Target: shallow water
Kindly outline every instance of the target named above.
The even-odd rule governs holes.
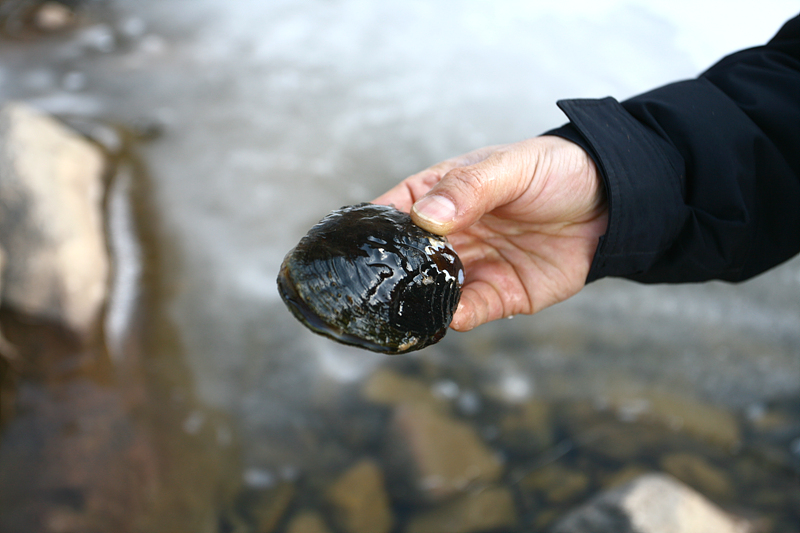
[[[654,391],[719,406],[739,417],[743,428],[771,412],[786,413],[772,433],[754,431],[745,449],[769,458],[771,480],[782,486],[796,484],[797,399],[800,391],[800,260],[796,259],[748,283],[645,287],[613,279],[595,283],[573,300],[533,317],[515,317],[466,334],[450,333],[443,342],[401,362],[333,344],[306,331],[284,309],[275,289],[275,275],[284,253],[325,213],[342,205],[371,199],[405,176],[439,160],[481,146],[529,137],[564,122],[554,103],[558,98],[614,95],[620,99],[662,83],[695,75],[724,53],[768,39],[797,9],[792,2],[770,2],[755,14],[709,2],[676,3],[566,2],[545,6],[510,1],[494,3],[320,1],[222,2],[216,0],[84,2],[84,17],[78,29],[47,38],[6,38],[0,45],[0,99],[21,99],[71,120],[110,148],[135,145],[137,154],[127,154],[109,200],[111,245],[119,261],[101,352],[115,370],[81,362],[81,350],[51,331],[52,345],[72,367],[23,379],[16,398],[34,413],[46,411],[46,382],[70,398],[94,397],[97,405],[120,404],[111,418],[129,424],[127,443],[140,485],[159,486],[160,518],[141,527],[158,531],[183,509],[195,509],[197,531],[243,505],[236,495],[293,482],[302,502],[336,472],[374,447],[385,412],[353,399],[353,391],[378,368],[393,365],[433,386],[443,380],[457,385],[464,416],[491,433],[491,417],[534,398],[563,411],[590,404],[595,414],[581,422],[589,427],[608,417],[644,424]],[[663,448],[616,461],[615,468],[633,461],[654,467],[670,447],[695,448],[727,469],[734,459],[715,455],[703,444],[670,444],[666,438]],[[791,495],[766,510],[788,522],[797,500]],[[577,450],[563,460],[605,465],[602,453]],[[22,324],[7,333],[20,339],[45,335]],[[540,494],[526,513],[542,514],[542,505],[562,510]],[[89,382],[103,388],[93,396],[74,393]],[[569,440],[574,429],[558,422],[552,431]],[[712,13],[726,23],[711,27],[697,12]],[[71,415],[48,412],[52,424]],[[751,490],[749,483],[737,477],[738,491]],[[148,505],[125,504],[132,514]],[[129,144],[121,132],[139,132]]]

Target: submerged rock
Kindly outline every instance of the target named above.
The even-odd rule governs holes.
[[[501,418],[499,426],[501,443],[507,448],[517,454],[528,455],[538,453],[554,444],[554,440],[552,418],[549,404],[540,400],[532,399],[512,409]]]
[[[9,103],[0,108],[0,243],[8,256],[1,302],[28,315],[58,322],[80,334],[86,334],[93,325],[106,298],[109,273],[109,261],[106,249],[102,208],[104,160],[100,150],[77,134],[50,117],[22,103]]]
[[[362,389],[362,396],[371,403],[379,405],[393,406],[410,403],[421,403],[442,411],[448,411],[448,405],[446,400],[435,395],[428,384],[421,380],[406,376],[392,370],[383,368],[375,371],[365,383]]]
[[[306,510],[299,513],[293,517],[287,526],[286,533],[330,533],[330,529],[326,525],[322,517],[319,513],[310,510]]]
[[[724,470],[713,465],[702,456],[688,453],[671,453],[661,458],[660,465],[663,470],[685,483],[710,496],[720,498],[730,498],[734,493],[734,487],[729,474]]]
[[[621,393],[609,398],[609,406],[621,414],[635,410],[637,419],[656,422],[695,437],[734,451],[741,444],[741,431],[734,415],[729,411],[690,396],[662,391],[647,391],[636,394]]]
[[[383,473],[376,462],[365,458],[344,473],[328,490],[327,499],[332,508],[333,517],[340,530],[347,533],[387,533],[391,530],[394,520],[389,503],[389,498],[386,492]]]
[[[281,483],[276,487],[259,491],[261,498],[261,505],[253,508],[252,513],[258,531],[267,532],[275,531],[281,518],[284,516],[295,496],[296,490],[295,486],[291,483]]]
[[[75,13],[63,3],[54,1],[46,1],[35,12],[33,19],[34,26],[40,30],[48,32],[52,32],[62,30],[71,26],[75,23]]]
[[[262,533],[273,533],[277,531],[279,525],[288,512],[296,496],[297,489],[293,482],[281,482],[273,486],[257,489],[247,489],[239,495],[236,504],[238,508],[243,510],[243,517],[251,524],[255,531]]]
[[[468,493],[452,501],[412,517],[406,529],[406,533],[475,533],[502,530],[511,530],[517,525],[518,519],[512,493],[509,489],[502,487],[490,487],[483,490]]]
[[[0,530],[4,533],[55,533],[74,532],[99,533],[105,531],[128,533],[134,531],[134,524],[148,516],[152,495],[158,491],[159,460],[147,434],[126,413],[125,401],[117,390],[85,379],[46,386],[24,382],[19,390],[17,415],[4,429],[0,443]],[[191,525],[197,523],[192,516]]]
[[[395,409],[387,444],[387,459],[398,482],[396,489],[405,492],[402,496],[410,500],[439,501],[459,495],[474,487],[495,482],[501,477],[504,468],[497,456],[480,438],[473,426],[450,417],[425,404],[404,404]]]
[[[590,484],[590,477],[582,471],[568,469],[555,462],[533,471],[520,480],[520,488],[527,492],[534,491],[542,494],[545,500],[550,503],[559,504],[572,500],[586,491]]]
[[[746,533],[750,531],[749,523],[729,516],[704,497],[671,477],[663,474],[646,474],[621,487],[603,492],[559,521],[553,529],[552,533]]]

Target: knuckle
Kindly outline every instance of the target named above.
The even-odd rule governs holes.
[[[486,172],[481,169],[473,167],[462,167],[449,171],[448,176],[450,185],[460,196],[473,197],[480,197],[485,193],[487,180]]]

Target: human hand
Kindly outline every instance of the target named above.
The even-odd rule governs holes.
[[[519,314],[532,314],[575,295],[584,286],[599,240],[607,228],[607,205],[604,189],[594,163],[587,153],[576,144],[556,136],[543,136],[512,144],[484,148],[439,163],[408,178],[372,202],[378,204],[390,204],[409,213],[417,225],[439,235],[446,235],[464,264],[466,277],[460,302],[451,324],[454,330],[466,331],[490,321]]]

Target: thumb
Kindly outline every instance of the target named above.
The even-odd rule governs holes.
[[[486,213],[515,199],[527,185],[525,159],[519,152],[500,149],[482,161],[472,165],[452,169],[443,176],[435,186],[412,206],[411,215],[413,222],[427,230],[440,235],[445,235],[465,229],[475,223]]]

